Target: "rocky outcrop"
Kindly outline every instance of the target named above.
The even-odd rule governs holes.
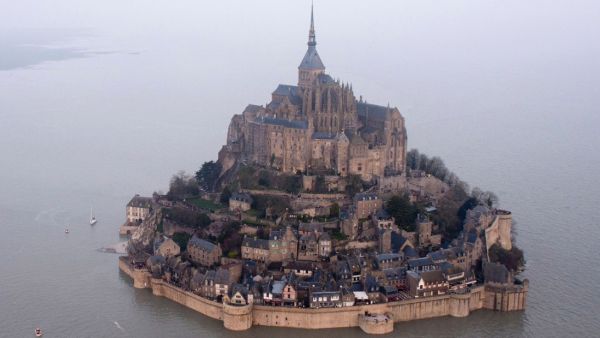
[[[157,225],[162,221],[162,212],[159,207],[151,213],[136,229],[132,234],[127,247],[128,254],[133,257],[143,254],[147,254],[151,255],[153,252],[153,245],[156,235]]]

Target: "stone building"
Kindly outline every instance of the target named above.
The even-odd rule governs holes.
[[[210,242],[200,238],[194,235],[188,242],[187,251],[192,261],[203,266],[210,266],[214,265],[218,263],[222,255],[222,251],[219,244],[214,244]]]
[[[314,233],[307,233],[309,234],[302,235],[299,240],[298,253],[298,260],[305,260],[314,261],[318,260],[319,252],[318,241]]]
[[[261,262],[265,262],[269,260],[269,240],[258,239],[249,237],[244,237],[242,243],[241,250],[242,258]]]
[[[269,237],[269,260],[272,262],[279,262],[296,259],[298,255],[298,239],[289,225],[285,230],[279,229],[271,230]]]
[[[152,208],[152,201],[153,201],[151,197],[143,197],[137,194],[128,202],[126,209],[127,223],[132,224],[136,224],[140,223],[149,215]]]
[[[365,180],[401,174],[405,169],[406,147],[407,138],[404,119],[397,108],[372,104],[355,97],[352,85],[334,79],[325,72],[325,67],[317,51],[312,11],[307,50],[298,68],[298,80],[296,85],[280,85],[272,92],[270,102],[264,106],[248,105],[241,114],[234,115],[229,126],[226,144],[218,154],[224,173],[238,161],[256,163],[277,168],[285,173],[310,170],[328,170],[345,177],[350,174],[359,175]]]
[[[449,286],[448,282],[443,274],[441,270],[435,270],[431,271],[425,271],[421,272],[409,271],[407,273],[407,278],[409,286],[409,294],[416,298],[434,296],[446,294],[448,290]]]
[[[328,233],[324,233],[319,236],[318,243],[318,248],[319,256],[322,257],[329,257],[332,251],[332,241],[330,236]]]
[[[355,195],[353,199],[354,201],[355,213],[359,219],[364,219],[370,216],[375,214],[379,209],[381,209],[383,204],[381,199],[377,195],[373,193],[360,193]]]
[[[180,248],[178,244],[171,239],[169,238],[168,238],[158,244],[155,254],[161,256],[165,257],[172,256],[176,256],[180,254]]]
[[[230,198],[229,201],[229,210],[232,211],[247,211],[251,209],[252,202],[253,202],[252,198],[249,194],[245,193],[233,193]]]

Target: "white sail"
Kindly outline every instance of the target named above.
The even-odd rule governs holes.
[[[91,208],[90,219],[90,225],[94,225],[97,221],[94,215],[93,211],[93,207]]]

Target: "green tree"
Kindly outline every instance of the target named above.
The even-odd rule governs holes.
[[[347,182],[345,190],[350,196],[354,196],[357,193],[361,192],[363,188],[363,183],[361,178],[360,175],[353,175],[353,174],[347,176]]]
[[[172,237],[173,241],[177,243],[179,246],[182,252],[186,250],[187,249],[187,245],[191,236],[191,235],[185,232],[175,232]]]
[[[217,162],[211,161],[207,161],[209,162],[204,162],[200,169],[196,173],[196,179],[201,188],[207,191],[214,191],[216,187],[216,184],[222,169],[222,165]]]
[[[397,195],[389,199],[386,205],[386,210],[389,214],[395,218],[395,221],[398,226],[408,231],[415,231],[415,221],[417,217],[418,213],[418,208],[410,202],[407,196],[401,196]]]
[[[340,211],[340,207],[338,203],[333,203],[330,208],[330,216],[331,218],[335,218],[339,217]]]
[[[461,222],[465,222],[466,214],[468,210],[472,209],[478,205],[478,202],[476,198],[472,197],[470,197],[462,204],[458,210],[458,217]]]
[[[220,200],[221,204],[223,204],[227,205],[232,194],[232,193],[229,187],[227,185],[222,191],[220,196]]]
[[[199,194],[199,188],[197,182],[195,178],[188,175],[183,171],[180,171],[171,178],[169,186],[169,191],[166,195],[171,199],[181,199],[187,196],[193,196]]]
[[[488,253],[489,255],[490,261],[499,263],[505,265],[507,269],[514,272],[524,266],[526,262],[524,258],[524,254],[522,250],[515,245],[512,246],[511,250],[507,250],[502,248],[499,244],[495,243],[490,248]]]

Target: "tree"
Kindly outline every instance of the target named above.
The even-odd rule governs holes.
[[[420,155],[418,150],[416,149],[411,149],[407,154],[406,159],[407,163],[407,167],[414,170],[419,168],[419,159]]]
[[[340,211],[340,207],[338,203],[333,203],[330,207],[330,216],[331,218],[335,218],[339,217]]]
[[[363,183],[361,178],[360,175],[353,175],[353,174],[347,176],[347,182],[345,190],[350,196],[354,196],[355,194],[360,192],[363,188]]]
[[[512,246],[511,250],[507,250],[502,248],[499,244],[495,243],[490,248],[488,252],[490,261],[495,262],[502,264],[511,271],[516,271],[525,265],[524,252],[515,245]]]
[[[191,236],[190,234],[183,232],[177,232],[173,234],[172,239],[172,240],[178,244],[182,252],[186,250],[187,249],[187,245]]]
[[[487,206],[491,208],[497,206],[499,200],[496,194],[490,191],[484,191],[477,187],[474,187],[471,193],[471,196],[476,199],[479,203]]]
[[[415,231],[415,221],[417,217],[418,213],[418,208],[410,202],[407,196],[401,196],[397,195],[389,199],[386,205],[386,210],[389,214],[395,218],[395,221],[398,226],[408,231]]]
[[[199,195],[199,188],[195,178],[187,174],[183,171],[180,171],[172,177],[170,181],[169,190],[167,194],[169,198],[174,199],[180,199],[192,195]]]
[[[283,178],[283,182],[282,187],[284,191],[291,193],[296,194],[301,191],[302,185],[301,176],[295,175],[285,175]]]
[[[220,196],[220,200],[221,204],[225,204],[225,205],[229,203],[229,200],[232,194],[232,193],[228,186],[226,186],[222,191]]]
[[[209,162],[204,162],[200,169],[196,173],[196,179],[201,188],[207,191],[215,191],[217,181],[220,175],[222,168],[221,164],[217,162],[211,161],[207,161]]]
[[[270,188],[271,186],[271,179],[268,171],[266,170],[261,170],[259,173],[258,184],[266,188]]]
[[[478,205],[478,202],[476,198],[472,197],[470,197],[464,202],[458,210],[458,214],[457,214],[460,221],[464,223],[466,216],[468,210],[472,209]]]

